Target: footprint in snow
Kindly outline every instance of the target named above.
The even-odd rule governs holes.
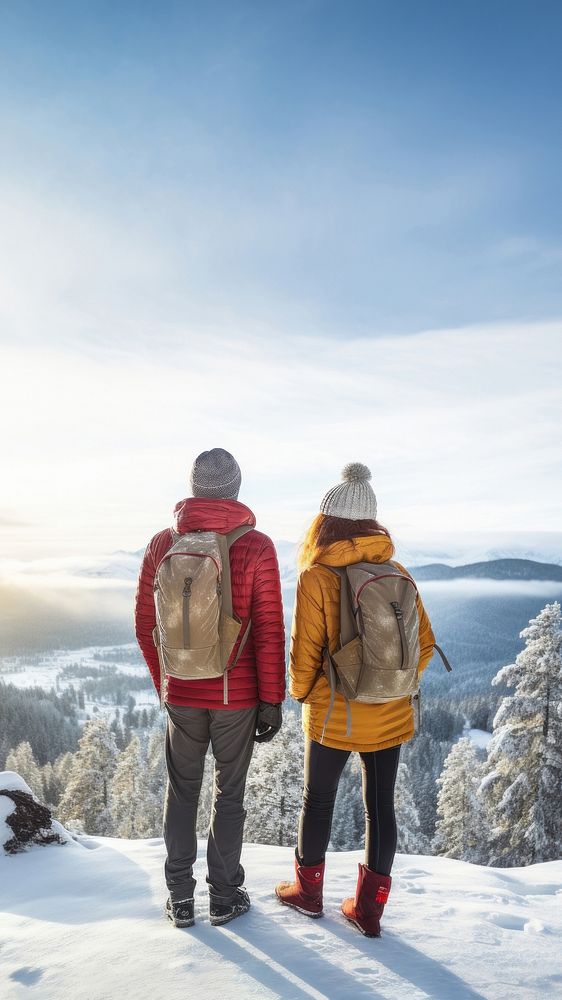
[[[501,928],[511,930],[523,930],[525,925],[528,922],[523,918],[514,914],[493,912],[487,915],[488,920]]]
[[[532,918],[524,923],[523,929],[524,933],[529,934],[541,934],[548,933],[546,929],[544,924],[536,918]]]
[[[43,969],[35,969],[27,967],[21,967],[10,974],[10,979],[27,986],[33,986],[40,980],[43,974]]]
[[[542,884],[544,885],[529,886],[525,886],[524,892],[525,896],[552,895],[558,895],[562,894],[562,890],[558,884]]]
[[[352,974],[362,976],[367,976],[371,977],[380,975],[380,969],[374,965],[372,966],[365,966],[355,967]]]

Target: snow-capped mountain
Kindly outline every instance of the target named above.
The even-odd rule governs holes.
[[[438,580],[471,579],[504,580],[553,581],[562,582],[562,565],[543,563],[525,559],[505,558],[458,566],[451,566],[441,563],[410,567],[416,580]]]
[[[519,537],[495,535],[481,536],[466,533],[456,536],[428,537],[425,545],[411,544],[405,537],[395,536],[396,558],[409,568],[423,571],[420,579],[438,579],[475,577],[497,579],[560,580],[556,567],[562,566],[562,533],[548,532],[527,532]],[[65,585],[78,580],[101,586],[104,582],[133,585],[137,580],[144,549],[131,551],[121,550],[97,557],[77,555],[60,559],[42,559],[23,561],[10,560],[0,563],[0,574],[6,579],[40,577],[42,581]],[[283,585],[288,586],[296,582],[298,543],[283,539],[275,541]],[[455,571],[447,576],[447,566]],[[514,562],[529,564],[517,567]]]

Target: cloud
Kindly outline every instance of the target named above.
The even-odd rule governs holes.
[[[233,330],[228,337],[187,331],[166,349],[155,348],[151,357],[131,354],[103,359],[53,351],[4,351],[1,384],[2,425],[12,430],[2,441],[2,463],[12,470],[4,497],[9,507],[40,526],[25,540],[65,555],[87,546],[139,548],[151,533],[169,522],[171,504],[187,491],[187,470],[197,452],[219,444],[236,453],[243,470],[242,497],[257,509],[262,526],[276,537],[297,538],[348,460],[361,460],[371,465],[381,518],[398,532],[422,534],[434,530],[558,530],[562,479],[558,430],[560,423],[560,323],[516,325],[493,325],[421,333],[416,336],[341,340],[293,337],[260,338]]]
[[[0,528],[25,528],[30,526],[29,522],[24,521],[14,515],[0,511]]]

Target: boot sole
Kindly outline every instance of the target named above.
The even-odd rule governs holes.
[[[210,924],[213,926],[219,926],[227,923],[248,912],[249,908],[247,908],[219,917],[210,917]]]
[[[186,920],[175,920],[172,915],[166,912],[166,916],[172,925],[178,928],[184,928],[194,926],[195,922],[195,918],[190,919]]]
[[[376,934],[368,931],[361,927],[359,923],[351,918],[343,914],[346,920],[355,927],[356,927],[363,936],[371,938],[377,938],[381,937],[381,934]]]
[[[323,910],[318,912],[312,912],[287,901],[278,896],[277,897],[280,903],[299,912],[312,918],[318,918],[323,916],[324,914]]]

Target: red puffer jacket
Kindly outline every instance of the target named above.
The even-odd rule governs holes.
[[[230,558],[233,610],[242,621],[241,636],[250,617],[252,624],[248,640],[236,665],[228,675],[228,705],[223,704],[223,677],[195,681],[169,679],[168,699],[171,704],[213,709],[238,709],[255,706],[261,701],[280,704],[285,698],[285,657],[284,624],[278,563],[274,545],[266,535],[252,529],[235,541],[230,550]],[[140,572],[135,603],[135,626],[136,636],[158,692],[160,685],[160,671],[157,652],[152,639],[152,631],[156,623],[153,587],[155,574],[161,560],[173,543],[169,527],[155,535],[147,546]],[[180,534],[200,530],[215,531],[225,534],[242,525],[255,525],[255,515],[239,501],[202,498],[187,498],[175,506],[175,530]],[[236,655],[236,645],[231,658]]]

